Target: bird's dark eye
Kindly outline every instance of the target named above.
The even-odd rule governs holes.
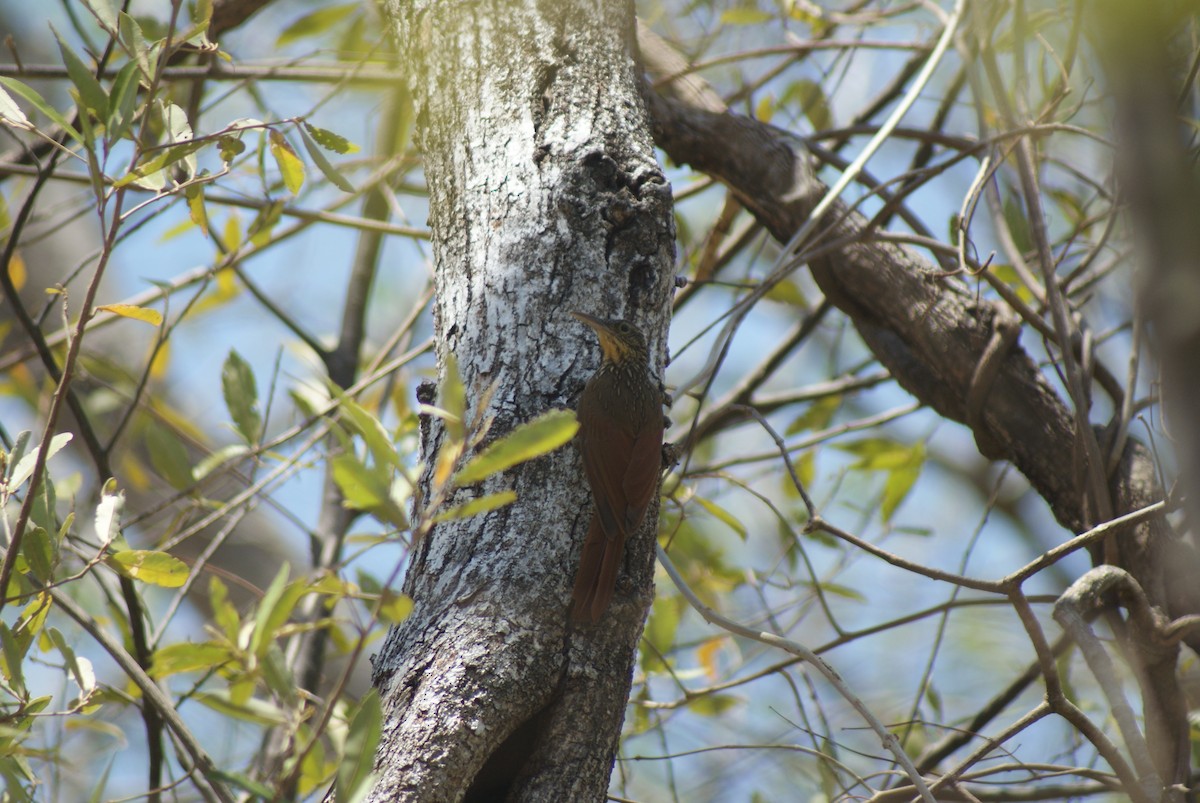
[[[628,323],[623,322],[619,324],[618,328],[621,333],[626,334],[630,331],[630,327]]]

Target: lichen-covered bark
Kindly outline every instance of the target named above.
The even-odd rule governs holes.
[[[492,415],[494,437],[548,409],[570,407],[599,357],[588,331],[567,315],[573,309],[631,318],[648,334],[655,368],[662,369],[674,243],[670,190],[655,160],[631,56],[632,7],[608,2],[393,2],[385,5],[410,64],[429,189],[437,291],[435,323],[439,367],[455,354],[467,393],[469,415]],[[416,549],[403,589],[415,599],[414,612],[389,637],[374,663],[385,718],[373,800],[533,799],[540,800],[598,800],[605,794],[623,716],[641,624],[651,599],[654,518],[630,545],[614,605],[599,627],[572,631],[567,614],[571,581],[591,506],[576,450],[569,446],[459,495],[514,488],[518,502],[484,516],[438,525]],[[437,420],[430,420],[421,448],[429,463],[445,436]],[[486,411],[477,407],[493,386]]]

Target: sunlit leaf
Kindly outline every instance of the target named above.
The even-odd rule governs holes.
[[[336,186],[345,192],[354,192],[354,187],[325,156],[305,128],[300,128],[301,138],[310,157],[325,177]]]
[[[368,512],[400,529],[405,529],[408,525],[407,516],[390,496],[390,483],[391,469],[385,466],[367,467],[353,452],[336,455],[332,462],[333,479],[344,496],[344,505],[349,508]]]
[[[232,658],[228,645],[215,642],[204,642],[198,643],[182,642],[169,645],[154,652],[150,673],[153,678],[160,679],[183,672],[198,671],[207,672],[220,666]]]
[[[314,126],[304,121],[304,129],[312,138],[315,142],[323,148],[342,155],[357,153],[360,149],[359,147],[345,138],[331,131]]]
[[[109,312],[119,316],[144,322],[156,326],[161,326],[163,319],[162,314],[156,310],[149,308],[127,304],[117,303],[113,304],[101,305],[96,307],[96,311]]]
[[[454,481],[460,485],[472,484],[513,466],[548,453],[568,442],[577,432],[579,424],[574,412],[567,410],[551,410],[515,428],[512,432],[491,444],[467,463],[455,476]]]
[[[182,586],[186,580],[189,572],[187,565],[178,559],[164,552],[149,550],[124,550],[108,556],[106,562],[123,575],[132,579],[163,587],[174,588]]]
[[[297,194],[303,185],[305,176],[305,172],[303,163],[281,133],[273,129],[269,132],[269,149],[279,168],[285,185],[293,195]]]
[[[207,237],[209,234],[207,213],[204,201],[204,190],[200,184],[194,184],[187,187],[185,191],[190,221],[200,229],[201,233]]]
[[[113,84],[109,114],[106,123],[110,142],[123,138],[135,120],[135,111],[137,103],[139,83],[137,63],[131,61],[120,70]]]
[[[151,78],[151,70],[148,46],[141,28],[137,21],[124,11],[119,11],[118,16],[118,24],[121,42],[133,60],[137,64],[142,80],[149,82]]]
[[[721,24],[740,25],[746,25],[759,24],[770,21],[775,17],[772,13],[759,9],[747,7],[741,7],[723,10],[719,19]]]
[[[113,34],[117,33],[117,13],[111,1],[112,0],[84,0],[84,4],[106,31]]]
[[[7,482],[10,489],[16,489],[23,485],[32,475],[37,459],[37,450],[29,452],[19,459]],[[73,437],[71,433],[59,433],[51,438],[46,454],[46,462],[56,454],[70,442]]]
[[[16,79],[0,76],[0,83],[27,100],[44,115],[65,131],[77,142],[82,142],[82,136],[74,127],[70,125],[64,116],[42,98],[42,96],[29,86]]]
[[[66,43],[55,33],[68,75],[78,92],[82,105],[91,110],[100,121],[108,118],[108,96],[92,71]]]
[[[338,400],[339,410],[351,426],[355,433],[361,436],[377,465],[388,465],[402,469],[403,464],[390,435],[378,418],[373,415],[355,401],[347,396],[341,396]]]

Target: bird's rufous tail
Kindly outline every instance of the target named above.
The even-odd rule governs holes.
[[[581,624],[598,622],[607,608],[612,598],[623,555],[624,534],[610,536],[605,532],[598,515],[593,514],[583,548],[573,590],[571,616],[574,622]]]

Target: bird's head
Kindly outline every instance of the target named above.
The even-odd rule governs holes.
[[[631,359],[644,363],[648,360],[648,350],[645,337],[637,327],[627,321],[619,319],[605,319],[578,312],[571,312],[573,316],[593,329],[599,340],[605,361],[616,365],[620,365]]]

